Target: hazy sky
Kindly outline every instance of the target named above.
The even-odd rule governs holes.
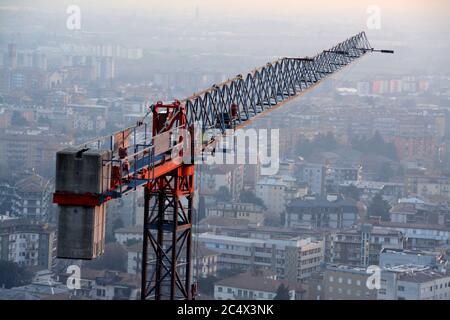
[[[66,9],[70,5],[77,5],[81,8],[82,31],[117,34],[114,39],[118,41],[134,42],[142,45],[157,48],[172,47],[187,50],[191,47],[207,52],[213,50],[225,52],[248,50],[248,54],[283,55],[290,55],[300,52],[310,55],[312,50],[322,49],[362,30],[366,30],[373,46],[397,49],[397,61],[414,66],[433,64],[438,68],[444,65],[446,69],[450,48],[450,0],[163,0],[0,0],[0,9],[9,8],[0,12],[0,31],[27,33],[23,30],[15,31],[15,25],[30,26],[29,30],[38,30],[60,33],[66,32],[65,21],[67,17]],[[208,38],[202,42],[187,40],[192,35],[210,32],[232,32],[235,37],[228,42],[215,42]],[[381,30],[367,30],[368,6],[377,5],[381,11]],[[31,12],[17,22],[11,13],[14,8],[27,9]],[[9,22],[8,27],[2,28],[2,19]],[[159,38],[158,40],[147,38],[150,34]],[[437,61],[436,54],[441,56],[441,60]],[[313,41],[315,46],[308,47]],[[232,42],[237,38],[241,42]],[[182,40],[176,37],[183,36]]]

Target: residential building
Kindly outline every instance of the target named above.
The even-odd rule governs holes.
[[[21,217],[44,220],[43,219],[47,218],[50,212],[52,194],[54,187],[51,181],[39,175],[34,171],[33,171],[14,185],[17,193],[21,210]]]
[[[219,235],[208,233],[197,234],[196,240],[204,244],[207,248],[220,253],[218,262],[219,268],[248,270],[252,268],[272,271],[281,279],[300,282],[308,278],[312,272],[318,270],[320,264],[324,259],[324,242],[321,240],[314,240],[310,238],[291,237],[278,239],[274,238],[270,239],[257,239]]]
[[[377,290],[368,288],[366,283],[370,275],[371,274],[366,272],[366,268],[343,265],[327,265],[324,271],[323,280],[323,296],[324,300],[376,300],[377,296]]]
[[[0,163],[5,164],[7,170],[15,171],[18,167],[22,171],[34,169],[41,174],[49,176],[54,175],[54,167],[56,152],[67,137],[63,135],[58,135],[38,130],[32,130],[24,129],[18,130],[6,129],[0,131]]]
[[[199,171],[200,182],[199,186],[201,194],[206,195],[214,195],[218,192],[221,187],[227,188],[231,195],[234,200],[239,199],[239,196],[244,184],[244,165],[229,165],[211,166],[203,165]]]
[[[203,244],[193,246],[191,255],[192,261],[191,275],[194,276],[204,278],[216,275],[218,266],[218,253],[205,247]],[[142,243],[140,242],[127,247],[127,273],[140,275],[142,268]],[[181,263],[185,262],[185,254],[183,251],[179,258],[178,262]],[[179,276],[184,277],[185,269],[181,267],[179,269]]]
[[[295,227],[324,228],[331,228],[336,229],[347,228],[354,224],[358,218],[358,209],[356,201],[349,199],[345,199],[340,196],[334,198],[319,196],[305,196],[305,197],[293,200],[287,207],[285,223],[286,227],[295,228]]]
[[[310,190],[313,194],[322,195],[325,193],[326,168],[323,164],[304,164],[302,171],[302,181],[307,182]]]
[[[360,168],[346,167],[332,166],[328,166],[326,169],[326,185],[337,186],[338,186],[346,181],[357,181],[358,179],[359,172]]]
[[[397,266],[391,268],[382,270],[380,283],[381,287],[378,291],[377,298],[379,300],[450,300],[450,276],[433,270],[427,267],[415,266]]]
[[[14,262],[20,265],[30,267],[35,267],[43,269],[52,269],[56,255],[56,232],[55,227],[45,223],[24,219],[9,219],[0,221],[0,259]]]
[[[96,270],[85,268],[81,269],[80,289],[73,289],[73,295],[79,297],[83,297],[98,300],[136,300],[140,299],[140,292],[141,284],[140,277],[136,275],[116,271],[100,270]],[[64,283],[69,275],[69,274],[61,275],[61,279]]]
[[[386,230],[400,232],[404,235],[405,248],[412,249],[433,250],[436,248],[448,246],[450,243],[450,227],[445,226],[416,223],[402,223],[378,221],[372,223]]]
[[[256,275],[249,273],[242,273],[242,274],[221,280],[215,283],[214,288],[214,298],[217,300],[273,300],[276,296],[278,287],[282,284],[288,288],[289,292],[289,300],[303,300],[306,296],[306,289],[301,284],[284,280],[278,280],[260,275]]]
[[[399,249],[403,248],[403,236],[401,232],[373,226],[369,224],[364,224],[347,230],[337,231],[331,235],[330,262],[334,264],[340,264],[352,266],[361,266],[366,267],[370,265],[378,265],[380,253],[383,248],[390,248]]]
[[[12,186],[7,183],[0,183],[0,214],[3,214],[7,216],[14,217],[18,217],[21,215],[22,211],[20,202],[21,198],[17,193],[17,189],[13,186]]]
[[[445,175],[435,176],[430,175],[428,176],[416,176],[412,175],[407,177],[406,178],[407,187],[409,192],[413,194],[422,198],[427,198],[431,196],[440,196],[450,200],[450,177]]]
[[[437,267],[439,263],[438,258],[440,254],[436,252],[431,252],[429,251],[417,250],[397,249],[383,248],[380,254],[380,261],[379,266],[382,268],[389,268],[397,266],[406,265],[404,266],[413,265],[420,266]]]
[[[233,202],[229,203],[223,202],[219,202],[214,205],[207,208],[206,211],[207,211],[206,216],[209,217],[213,216],[235,218],[248,220],[251,225],[259,226],[263,224],[264,220],[264,208],[261,206],[253,203]]]
[[[263,200],[268,212],[273,214],[280,215],[285,210],[286,204],[285,191],[288,185],[280,178],[266,177],[257,182],[256,188],[256,196]]]

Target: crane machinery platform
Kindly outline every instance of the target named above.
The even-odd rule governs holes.
[[[166,103],[159,102],[150,106],[145,117],[135,125],[110,135],[94,139],[79,146],[66,148],[57,153],[55,190],[52,201],[58,205],[58,231],[57,258],[94,260],[104,252],[106,211],[107,202],[143,188],[144,196],[143,244],[141,272],[141,299],[173,299],[187,300],[196,298],[197,286],[192,280],[192,228],[195,215],[193,204],[194,192],[195,156],[216,143],[215,139],[200,138],[200,143],[193,138],[213,128],[224,135],[227,130],[234,130],[250,124],[253,120],[264,115],[312,88],[332,74],[371,52],[394,53],[390,50],[374,50],[363,31],[330,48],[312,57],[284,57],[252,71],[245,75],[239,75],[183,100]]]

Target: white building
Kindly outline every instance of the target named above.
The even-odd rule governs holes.
[[[295,179],[291,177],[287,176],[272,176],[270,177],[266,177],[262,179],[257,183],[255,192],[257,197],[261,198],[269,213],[275,214],[279,215],[285,211],[287,203],[294,197],[299,195],[292,192],[295,190]]]
[[[73,295],[79,297],[84,297],[97,300],[136,300],[140,298],[140,277],[132,274],[123,273],[116,271],[95,270],[84,268],[81,270],[80,289],[73,290]]]
[[[377,224],[387,230],[396,231],[400,231],[404,236],[407,248],[412,249],[422,249],[427,250],[448,245],[450,244],[450,228],[445,226],[413,223],[380,222]]]
[[[281,280],[277,280],[262,276],[254,276],[248,273],[245,273],[218,281],[214,286],[214,298],[217,300],[273,300],[276,296],[278,287],[282,284],[289,288],[289,300],[299,300],[303,299],[306,290],[304,290],[300,284]]]
[[[381,272],[381,287],[378,291],[377,300],[450,300],[450,276],[439,272],[433,271],[427,267],[401,266],[397,266],[389,269],[386,269]]]

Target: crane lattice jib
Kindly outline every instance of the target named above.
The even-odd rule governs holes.
[[[364,32],[361,32],[336,45],[329,50],[325,50],[313,57],[297,58],[282,58],[250,72],[245,76],[239,75],[218,85],[214,85],[210,88],[181,101],[186,105],[188,124],[199,123],[205,128],[218,128],[224,131],[232,126],[239,126],[257,115],[274,107],[285,101],[294,97],[345,66],[369,52],[373,50]],[[232,105],[238,106],[236,115],[232,115]],[[226,121],[233,118],[233,123]]]

